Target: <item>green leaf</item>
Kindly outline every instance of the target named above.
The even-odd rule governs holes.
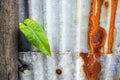
[[[50,56],[51,55],[50,52],[50,48],[49,44],[48,39],[44,30],[42,26],[42,25],[39,24],[35,21],[31,19],[28,19],[24,20],[24,23],[20,23],[20,27],[19,27],[21,31],[24,35],[27,40],[36,47],[42,52],[47,55]]]

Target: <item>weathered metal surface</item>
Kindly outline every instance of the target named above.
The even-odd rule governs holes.
[[[49,39],[51,50],[52,55],[49,57],[47,57],[39,52],[36,48],[32,47],[32,51],[26,52],[19,52],[19,59],[30,67],[29,69],[25,69],[25,71],[23,72],[19,71],[20,80],[87,80],[82,66],[83,64],[84,63],[79,55],[80,52],[89,52],[88,41],[87,43],[88,37],[88,27],[90,12],[91,0],[41,0],[28,0],[29,12],[29,17],[35,20],[36,20],[43,25],[46,31],[47,35]],[[118,4],[117,9],[115,24],[115,34],[113,50],[113,54],[106,54],[107,50],[107,39],[104,47],[105,49],[105,54],[102,55],[100,59],[100,64],[101,62],[102,69],[99,76],[101,80],[119,80],[120,74],[120,46],[120,23],[119,25],[120,17],[120,0],[118,0]],[[102,7],[100,22],[100,26],[104,28],[108,35],[109,24],[110,16],[110,11],[109,4],[107,8],[106,6],[106,2],[112,0],[104,0]],[[56,69],[61,69],[62,71],[61,75],[60,75],[56,73]],[[21,6],[20,4],[20,9],[22,10],[23,5]]]
[[[25,62],[25,64],[27,63],[30,67],[30,69],[27,69],[23,72],[20,71],[19,73],[20,77],[20,80],[67,80],[65,79],[70,80],[86,80],[86,78],[82,69],[82,66],[83,62],[79,56],[79,54],[75,53],[77,54],[73,53],[67,52],[63,54],[61,53],[62,54],[51,53],[55,55],[50,56],[52,57],[47,57],[43,55],[38,52],[22,52],[24,53],[20,53],[19,59]],[[120,56],[116,55],[117,56],[111,55],[107,55],[105,56],[106,55],[102,56],[100,61],[102,64],[102,69],[100,75],[100,80],[118,80],[118,79],[120,75]],[[56,69],[60,69],[62,70],[62,74],[60,75],[59,76],[56,72]]]

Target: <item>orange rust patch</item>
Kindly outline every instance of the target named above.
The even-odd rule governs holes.
[[[99,80],[99,78],[98,77],[101,70],[101,66],[96,57],[94,56],[96,55],[85,53],[80,53],[80,55],[82,58],[84,62],[83,69],[88,79],[89,80]]]
[[[60,69],[56,69],[56,73],[59,75],[63,74],[62,73],[62,70]]]
[[[106,33],[104,29],[102,27],[101,28],[99,24],[100,18],[101,9],[103,2],[103,0],[92,0],[91,9],[91,14],[89,19],[89,23],[88,38],[88,42],[90,49],[90,54],[86,53],[87,54],[83,53],[80,53],[80,55],[82,58],[84,62],[83,69],[88,79],[89,80],[99,80],[99,79],[98,77],[101,70],[101,66],[98,60],[99,59],[101,54],[100,51],[102,47],[102,50],[105,42],[106,37]]]
[[[101,48],[103,48],[106,38],[106,33],[104,29],[99,27],[99,28],[92,30],[89,34],[89,38],[90,42],[89,40],[90,46],[90,53],[92,53],[96,55],[96,56],[100,56],[100,52]]]
[[[83,69],[88,79],[89,80],[99,80],[99,78],[98,77],[101,70],[101,66],[98,60],[99,59],[101,54],[100,50],[102,49],[104,52],[104,47],[103,47],[105,43],[106,38],[106,34],[105,30],[101,27],[100,26],[99,24],[100,20],[101,7],[103,3],[103,0],[92,0],[91,8],[91,12],[89,20],[89,24],[88,37],[88,44],[90,48],[90,54],[86,53],[87,54],[83,53],[80,53],[80,55],[82,58],[84,62]],[[113,35],[115,23],[115,17],[116,11],[118,0],[111,0],[110,6],[111,8],[110,25],[108,36],[108,47],[107,54],[108,54],[112,53],[113,39]],[[105,2],[105,6],[108,7],[109,7],[109,2]]]
[[[92,0],[91,7],[91,9],[89,21],[89,31],[90,31],[99,27],[99,22],[100,18],[101,8],[103,1],[104,0]],[[96,9],[96,7],[97,7],[97,8]]]
[[[115,17],[117,6],[118,0],[111,0],[110,7],[111,7],[110,20],[110,26],[108,36],[108,47],[107,54],[112,54],[112,49],[114,37],[114,33],[115,23]]]
[[[109,1],[106,1],[104,4],[107,9],[109,6]]]
[[[88,38],[88,42],[90,49],[90,53],[97,55],[95,56],[100,56],[100,51],[102,47],[102,50],[105,42],[106,37],[106,33],[104,29],[103,28],[99,26],[100,17],[101,9],[103,1],[104,0],[92,0],[91,9],[91,13],[89,23],[89,27]],[[97,10],[96,8],[97,6]]]

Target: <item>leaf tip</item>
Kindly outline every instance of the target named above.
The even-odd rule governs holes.
[[[23,24],[23,22],[22,24],[20,21],[19,26]]]
[[[51,56],[51,53],[49,52],[43,52],[45,55],[50,56]]]
[[[48,56],[51,56],[51,53],[49,52]]]
[[[24,23],[31,21],[33,19],[28,18],[24,20]]]

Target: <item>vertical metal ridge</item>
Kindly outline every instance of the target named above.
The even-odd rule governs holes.
[[[44,73],[45,77],[44,75],[45,80],[53,80],[51,79],[57,80],[56,71],[55,73],[56,69],[56,57],[57,56],[53,55],[50,57],[45,57],[45,55],[43,61],[44,63],[44,67],[43,65],[44,69]]]
[[[33,78],[35,78],[32,80],[36,79],[37,80],[44,80],[44,73],[43,75],[44,70],[44,66],[42,65],[44,65],[43,60],[43,54],[38,53],[34,52],[36,53],[31,53],[32,58],[31,56],[32,64],[33,73],[32,71],[33,74]]]
[[[74,25],[73,20],[74,22],[73,18],[74,14],[74,0],[61,0],[60,3],[60,8],[61,6],[60,11],[60,29],[61,31],[59,32],[63,33],[59,36],[61,37],[60,40],[61,40],[60,47],[61,45],[60,50],[61,52],[72,51],[73,51],[74,43]],[[68,3],[69,1],[69,5]],[[72,31],[72,35],[71,33]]]
[[[61,55],[60,56],[60,61],[58,65],[60,68],[61,66],[62,72],[61,79],[64,80],[71,80],[72,75],[70,74],[72,74],[71,71],[71,62],[72,58],[71,53],[67,52],[65,54]],[[64,77],[65,76],[67,77]]]
[[[104,57],[106,57],[106,60],[104,59],[105,62],[104,62],[101,64],[105,66],[101,69],[105,69],[103,71],[103,76],[102,76],[104,80],[118,80],[118,76],[119,68],[116,66],[120,65],[119,58],[120,57],[112,55],[108,55]],[[106,63],[108,64],[105,64]]]
[[[28,0],[29,6],[29,17],[33,19],[39,21],[37,22],[43,25],[44,24],[43,20],[44,20],[43,7],[43,0],[33,0],[35,1],[32,0]]]
[[[101,27],[105,29],[107,35],[108,35],[109,24],[108,26],[109,22],[109,20],[110,16],[110,14],[109,16],[110,12],[109,9],[110,11],[109,7],[107,7],[106,8],[105,3],[108,3],[109,5],[109,0],[104,0],[101,10],[100,24]],[[106,53],[107,49],[107,45],[108,41],[107,43],[107,37],[109,36],[106,36],[106,39],[104,47],[104,52]]]
[[[114,39],[113,52],[115,55],[120,55],[120,34],[119,36],[120,32],[120,26],[119,28],[120,24],[119,21],[120,23],[120,14],[119,16],[120,12],[120,0],[118,0],[118,2],[116,14],[115,27],[115,34],[113,35],[115,35]]]
[[[77,55],[75,57],[75,80],[86,80],[86,77],[83,71],[83,67],[82,67],[84,62],[83,61],[80,57],[78,52]]]
[[[75,52],[81,52],[79,51],[88,52],[88,45],[87,42],[88,44],[87,39],[88,34],[87,36],[88,32],[87,34],[88,28],[89,14],[90,11],[89,6],[91,5],[91,1],[89,0],[86,2],[83,1],[85,0],[76,0],[76,16],[75,23],[76,21],[75,27],[76,31],[75,38],[76,38],[75,45]]]
[[[105,46],[104,44],[105,48],[104,46],[105,50],[104,52],[107,53],[108,45],[108,38],[109,28],[110,16],[111,9],[110,6],[107,8],[107,22],[105,27],[106,35],[107,35],[106,37]],[[108,0],[109,5],[110,4],[110,0]]]
[[[60,19],[59,12],[59,0],[54,0],[56,1],[50,0],[44,0],[44,25],[46,28],[47,33],[50,44],[51,49],[51,53],[52,57],[44,57],[44,63],[47,63],[43,65],[45,66],[44,67],[45,73],[44,71],[45,76],[45,80],[50,80],[55,79],[53,80],[58,80],[58,78],[55,71],[56,69],[57,68],[58,68],[56,63],[58,63],[57,57],[58,58],[60,57],[55,54],[59,54],[59,44],[60,40],[59,42],[60,38],[59,36],[60,34],[60,27],[59,29],[60,24],[59,17]]]
[[[50,0],[52,1],[46,0],[45,1],[45,5],[46,3],[44,10],[45,8],[45,25],[44,25],[46,28],[48,37],[50,42],[51,49],[52,53],[54,50],[54,52],[58,52],[59,51],[59,43],[60,41],[59,42],[60,38],[59,35],[60,37],[60,29],[59,28],[60,24],[59,21],[60,23],[59,18],[60,18],[59,13],[59,0],[54,0],[56,1]],[[57,43],[58,45],[56,45]]]

